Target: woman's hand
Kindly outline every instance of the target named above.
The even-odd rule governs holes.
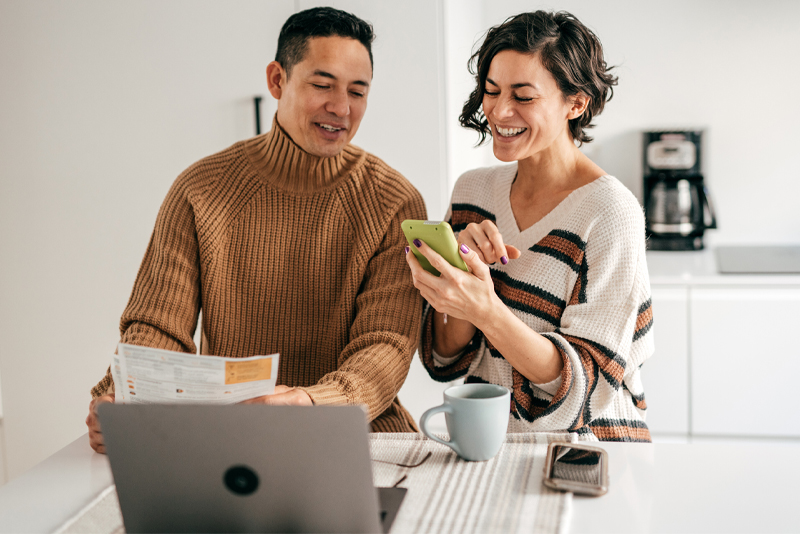
[[[479,223],[470,223],[459,235],[459,241],[475,252],[482,261],[487,264],[491,264],[500,261],[503,265],[507,264],[510,259],[515,259],[519,258],[521,254],[520,250],[511,245],[505,245],[502,236],[494,223],[488,219]]]
[[[495,306],[502,305],[494,290],[494,285],[488,267],[477,253],[464,244],[460,244],[460,254],[471,271],[468,273],[452,266],[440,255],[420,240],[415,240],[415,246],[442,275],[437,277],[423,269],[413,254],[406,252],[406,259],[411,270],[415,287],[419,289],[422,296],[435,310],[448,316],[467,321],[479,328],[486,319],[492,317]]]

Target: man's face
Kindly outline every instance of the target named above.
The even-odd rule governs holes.
[[[303,60],[294,65],[288,78],[284,69],[276,61],[267,66],[267,76],[270,93],[278,100],[277,118],[279,123],[297,145],[310,154],[322,157],[330,157],[339,154],[355,135],[366,110],[368,93],[372,76],[372,67],[367,49],[355,39],[333,36],[312,38],[307,41],[307,50]]]

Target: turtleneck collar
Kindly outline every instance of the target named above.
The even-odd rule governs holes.
[[[328,158],[311,155],[298,146],[289,136],[278,123],[276,113],[270,132],[245,141],[245,152],[261,178],[266,182],[280,189],[300,193],[311,193],[334,186],[353,171],[353,169],[362,164],[365,158],[365,152],[361,148],[348,144],[338,155]]]

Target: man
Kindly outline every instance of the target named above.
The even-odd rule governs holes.
[[[276,393],[248,401],[252,403],[299,405],[352,403],[366,405],[372,431],[414,431],[414,421],[395,397],[406,376],[417,344],[422,304],[402,257],[405,242],[400,225],[404,219],[426,219],[422,196],[405,178],[374,156],[350,144],[365,113],[372,76],[372,26],[352,15],[332,8],[315,8],[292,15],[281,29],[276,59],[267,66],[268,91],[279,101],[271,132],[236,144],[189,167],[175,181],[162,206],[120,327],[122,343],[195,353],[193,338],[201,308],[203,317],[201,351],[206,354],[241,357],[279,352],[281,357]],[[101,402],[113,402],[114,382],[109,373],[92,389],[93,401],[86,421],[93,449],[105,451],[96,409]]]

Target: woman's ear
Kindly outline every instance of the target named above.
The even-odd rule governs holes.
[[[287,77],[283,68],[277,61],[271,61],[266,68],[266,75],[269,93],[277,100],[280,100],[283,88],[286,82]]]
[[[569,98],[573,104],[568,113],[567,119],[570,120],[580,117],[585,111],[587,107],[590,102],[590,97],[582,93],[577,94]]]

